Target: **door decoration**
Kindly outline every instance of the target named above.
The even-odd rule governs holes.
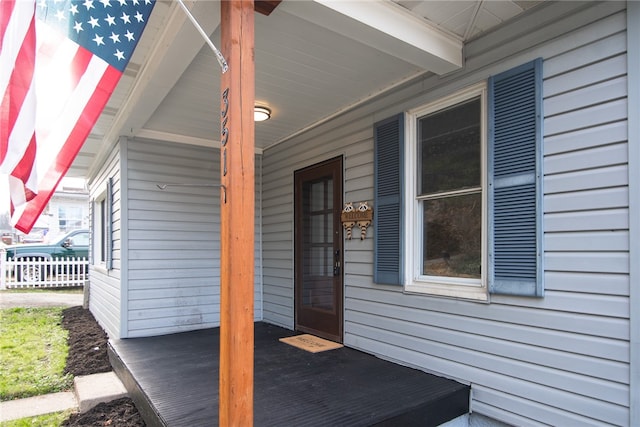
[[[370,225],[373,218],[373,209],[369,206],[367,201],[363,202],[360,202],[357,209],[354,207],[353,202],[345,203],[344,209],[342,210],[341,219],[344,228],[346,232],[346,239],[351,241],[352,235],[352,228],[357,225],[360,229],[360,234],[361,240],[365,240],[367,229]]]
[[[354,212],[353,202],[345,203],[344,209],[342,211],[341,220],[343,224],[345,231],[347,240],[351,240],[352,236],[352,228],[356,222],[352,217],[351,219],[349,214]]]

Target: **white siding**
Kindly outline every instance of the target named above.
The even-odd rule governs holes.
[[[630,401],[629,342],[629,215],[626,83],[625,3],[561,3],[543,5],[519,21],[468,44],[465,70],[443,77],[427,76],[305,134],[265,150],[263,171],[264,277],[264,320],[293,328],[293,171],[343,153],[345,161],[345,201],[373,200],[373,123],[446,95],[537,57],[544,57],[544,162],[545,178],[544,211],[546,295],[542,299],[495,296],[486,304],[403,293],[400,287],[373,284],[373,232],[363,241],[345,241],[345,345],[472,384],[472,410],[514,425],[628,425]]]
[[[92,201],[104,191],[107,179],[113,178],[113,269],[108,271],[97,263],[90,267],[91,290],[90,307],[93,314],[110,336],[121,338],[156,335],[219,326],[220,192],[219,149],[122,138],[101,170],[90,184]],[[262,320],[262,301],[261,216],[256,214],[255,273],[255,319]],[[261,212],[260,156],[256,160],[256,211]],[[156,186],[170,184],[164,191]]]
[[[127,230],[127,336],[132,337],[164,334],[219,326],[220,262],[220,207],[220,149],[142,140],[129,140],[126,148],[128,185],[127,192],[128,217]],[[256,290],[255,317],[261,320],[261,282],[260,257],[256,256]],[[260,219],[256,215],[256,236],[260,235]],[[260,254],[260,243],[256,239],[256,254]],[[261,189],[257,173],[256,194]],[[156,186],[169,184],[164,191]],[[260,162],[257,158],[256,167],[259,172]],[[257,196],[256,209],[261,205]]]
[[[106,183],[109,178],[113,178],[113,225],[112,229],[113,249],[113,266],[112,270],[107,270],[98,262],[94,252],[90,256],[91,261],[90,270],[90,310],[96,319],[111,337],[121,338],[123,332],[121,314],[122,299],[121,286],[121,262],[122,258],[121,245],[121,208],[120,152],[118,148],[114,148],[95,178],[89,183],[92,208],[92,243],[94,234],[101,231],[95,228],[94,217],[97,213],[92,203],[106,191]]]
[[[628,2],[627,7],[627,38],[628,50],[627,59],[628,77],[628,112],[629,180],[629,214],[630,218],[629,231],[630,280],[634,285],[629,294],[629,304],[636,309],[631,311],[630,331],[631,339],[630,349],[631,367],[631,408],[630,425],[640,425],[640,370],[640,314],[637,309],[640,306],[640,246],[640,117],[638,113],[640,109],[640,28],[637,24],[640,20],[640,2]]]

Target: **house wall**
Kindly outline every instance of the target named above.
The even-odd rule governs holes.
[[[93,247],[90,250],[90,281],[89,288],[90,296],[89,308],[96,319],[111,337],[120,337],[122,331],[121,312],[122,301],[121,288],[122,243],[121,236],[121,195],[120,162],[121,158],[119,147],[115,147],[110,153],[95,178],[89,182],[90,194],[90,211],[92,234],[92,242],[95,231],[95,208],[94,203],[106,190],[106,183],[109,178],[113,178],[113,210],[112,243],[113,268],[108,270],[97,262]]]
[[[129,140],[122,138],[90,185],[92,202],[104,192],[107,179],[113,179],[112,240],[113,269],[108,270],[93,259],[90,269],[90,310],[111,337],[123,338],[158,335],[219,326],[220,188],[220,149],[145,140]],[[255,319],[262,320],[261,217],[256,213],[255,276]],[[260,213],[261,173],[261,157],[256,155],[256,211]],[[167,187],[164,191],[156,187],[163,184],[188,184]]]
[[[627,6],[627,38],[628,50],[627,57],[628,79],[628,137],[629,159],[628,163],[629,173],[629,199],[630,266],[630,307],[640,307],[640,264],[636,261],[640,259],[640,117],[638,113],[640,109],[640,28],[637,24],[640,20],[640,2],[629,2]],[[636,310],[631,310],[630,319],[631,351],[630,349],[631,369],[631,410],[630,425],[640,425],[640,371],[640,313]]]
[[[132,337],[156,335],[219,326],[220,242],[220,191],[220,149],[134,139],[126,142],[127,195],[126,256],[128,263],[124,278],[123,294],[126,298],[126,325],[123,329],[123,336]],[[262,319],[260,257],[256,256],[255,318]],[[256,206],[259,210],[259,176],[260,160],[257,159]],[[260,235],[260,217],[256,214],[256,236]],[[257,238],[255,254],[260,254],[261,249]],[[160,190],[157,185],[169,184],[165,190]]]
[[[345,241],[344,281],[345,285],[345,345],[472,384],[472,411],[515,425],[630,425],[630,317],[629,200],[628,179],[626,18],[625,3],[561,2],[539,6],[518,20],[469,43],[465,49],[465,69],[442,77],[430,75],[400,87],[304,134],[265,150],[263,174],[264,320],[293,329],[293,171],[340,154],[344,156],[344,201],[373,201],[373,123],[440,98],[496,74],[541,56],[544,60],[544,170],[545,298],[493,296],[489,304],[403,293],[402,287],[373,284],[373,232],[364,240]]]

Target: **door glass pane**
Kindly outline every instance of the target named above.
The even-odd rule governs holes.
[[[328,177],[323,179],[309,183],[303,186],[305,193],[302,199],[309,201],[304,204],[305,244],[305,253],[302,289],[302,304],[308,308],[327,310],[333,310],[334,292],[333,261],[333,199],[332,192],[333,180]]]
[[[328,243],[333,243],[333,233],[334,235],[332,224],[333,220],[332,215],[332,213],[328,213],[325,215],[325,219],[326,229],[325,227],[326,234],[325,241]]]
[[[481,192],[473,194],[424,201],[423,274],[433,276],[442,276],[468,278],[481,278],[481,231],[482,213]]]
[[[326,247],[326,257],[327,261],[326,266],[326,275],[327,277],[331,277],[333,276],[334,256],[334,252],[333,247],[329,246],[330,247]]]
[[[311,184],[310,192],[309,196],[311,203],[310,202],[312,212],[323,210],[325,206],[324,190],[325,190],[325,181],[321,181],[317,182]]]
[[[325,241],[325,219],[324,215],[313,215],[310,217],[311,227],[310,233],[311,235],[311,243],[321,243]]]
[[[310,253],[311,251],[311,257],[309,266],[310,268],[309,274],[313,276],[321,276],[325,275],[326,268],[325,264],[324,247],[312,247]]]

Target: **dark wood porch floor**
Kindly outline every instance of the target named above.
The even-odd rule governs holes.
[[[255,330],[254,421],[256,426],[368,426],[375,425],[398,426],[435,426],[468,412],[469,386],[385,361],[353,349],[345,348],[313,354],[279,342],[279,338],[297,333],[265,323],[256,323]],[[113,365],[149,426],[189,427],[218,425],[218,380],[219,328],[163,336],[110,341],[109,353]]]

